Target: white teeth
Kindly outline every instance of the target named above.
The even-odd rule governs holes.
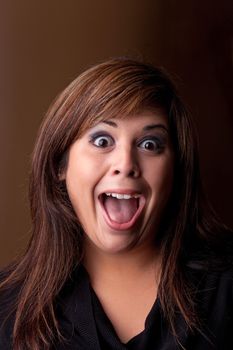
[[[131,195],[127,194],[111,193],[104,193],[108,196],[111,196],[118,199],[127,199],[134,198],[138,198],[141,196],[138,194]]]

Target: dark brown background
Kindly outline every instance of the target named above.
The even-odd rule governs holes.
[[[153,63],[164,66],[178,78],[181,91],[193,113],[199,131],[202,175],[208,195],[220,217],[224,222],[233,227],[232,199],[233,195],[233,176],[232,153],[233,149],[232,88],[233,9],[231,0],[214,1],[210,0],[201,1],[197,0],[143,0],[73,0],[25,1],[10,0],[0,2],[0,50],[0,153],[1,161],[0,186],[0,266],[4,265],[24,248],[30,233],[30,223],[27,200],[27,180],[31,153],[38,126],[48,106],[57,93],[62,89],[85,68],[94,63],[113,56],[124,55],[142,56]]]

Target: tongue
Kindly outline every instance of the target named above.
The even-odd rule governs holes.
[[[124,199],[119,199],[112,197],[106,197],[104,204],[105,209],[109,216],[111,220],[116,222],[119,223],[125,223],[130,221],[136,212],[137,210],[137,200],[136,198]]]

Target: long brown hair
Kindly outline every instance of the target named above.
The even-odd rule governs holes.
[[[29,191],[33,232],[27,250],[21,259],[9,267],[7,276],[1,284],[2,289],[12,289],[15,285],[19,289],[15,307],[15,320],[13,334],[13,350],[32,349],[49,349],[54,340],[61,337],[54,307],[55,298],[73,270],[82,261],[82,229],[75,214],[67,194],[65,182],[60,180],[60,175],[66,166],[67,154],[72,143],[87,129],[101,120],[120,115],[126,116],[138,112],[144,108],[162,107],[167,112],[175,156],[175,183],[170,205],[161,223],[160,234],[160,241],[163,260],[159,295],[164,313],[175,333],[174,316],[178,307],[190,329],[198,328],[198,321],[193,294],[185,277],[184,264],[185,258],[190,249],[190,242],[196,243],[200,240],[214,246],[218,224],[214,220],[212,214],[203,214],[203,197],[201,192],[196,143],[192,123],[171,79],[163,70],[144,63],[129,59],[117,58],[97,65],[87,70],[69,85],[56,99],[46,115],[39,132],[32,158],[32,166]]]

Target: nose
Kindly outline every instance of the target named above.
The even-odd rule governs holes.
[[[117,151],[114,156],[111,169],[112,175],[122,175],[125,177],[137,178],[140,177],[141,173],[140,168],[139,161],[137,157],[136,151],[135,151],[130,147],[123,147]]]

